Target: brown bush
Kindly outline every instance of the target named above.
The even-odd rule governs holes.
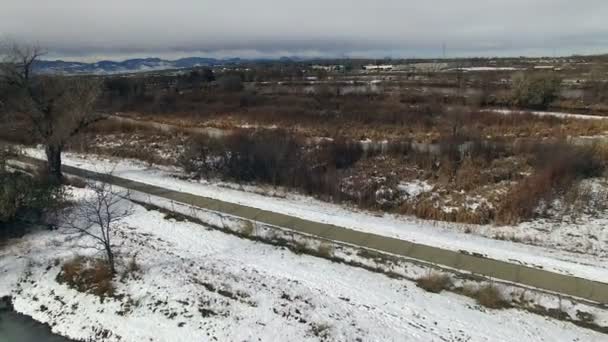
[[[431,274],[418,278],[416,281],[417,286],[429,292],[435,293],[439,293],[452,287],[452,281],[449,275],[436,273],[431,273]]]
[[[492,222],[494,218],[494,211],[485,205],[481,206],[476,210],[472,210],[465,208],[460,208],[456,210],[444,211],[441,206],[437,205],[430,199],[423,199],[415,203],[404,203],[399,208],[399,213],[407,215],[412,215],[418,218],[428,220],[454,222],[470,224],[488,224]]]
[[[307,145],[303,138],[289,131],[276,129],[252,131],[240,130],[224,138],[200,137],[187,144],[187,148],[178,160],[186,171],[199,177],[217,176],[239,182],[258,182],[278,186],[284,186],[300,190],[308,194],[324,196],[335,200],[339,194],[340,180],[336,170],[350,167],[364,156],[360,144],[348,142],[339,138],[316,145]]]
[[[334,253],[334,247],[329,243],[323,242],[318,246],[317,251],[318,255],[324,258],[329,259],[333,257]]]
[[[530,162],[536,171],[513,187],[507,195],[497,213],[497,222],[503,224],[515,224],[534,217],[537,209],[541,202],[548,204],[557,196],[566,194],[577,181],[582,179],[600,176],[605,170],[605,160],[598,157],[598,151],[593,147],[581,147],[563,143],[555,144],[536,144],[528,148],[532,154]]]
[[[498,288],[494,285],[487,285],[482,287],[475,292],[474,296],[478,303],[483,306],[492,309],[501,309],[508,308],[511,306],[508,302],[504,297]]]
[[[143,132],[154,133],[158,131],[158,129],[156,129],[150,125],[143,123],[132,121],[123,121],[119,119],[109,118],[109,119],[97,122],[90,126],[85,130],[86,133],[97,134],[115,134],[119,133],[126,134],[132,134],[138,132]]]
[[[89,258],[79,256],[64,263],[60,272],[57,276],[57,281],[62,284],[65,284],[74,289],[80,292],[93,294],[102,298],[109,297],[114,295],[113,275],[109,266],[105,260]]]

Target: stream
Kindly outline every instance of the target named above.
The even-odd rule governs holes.
[[[18,313],[13,310],[6,299],[0,299],[0,342],[73,342],[73,341],[58,335],[52,333],[49,326],[42,324],[27,316]]]

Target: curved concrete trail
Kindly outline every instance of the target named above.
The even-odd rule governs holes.
[[[457,252],[380,235],[358,231],[330,224],[320,223],[283,214],[168,189],[127,179],[68,166],[63,166],[65,173],[76,176],[105,182],[128,189],[200,208],[289,229],[321,238],[415,259],[438,265],[502,280],[588,300],[603,304],[608,304],[608,283],[595,281],[493,259],[461,251]],[[27,157],[19,157],[20,161],[36,165],[43,163],[41,160]]]

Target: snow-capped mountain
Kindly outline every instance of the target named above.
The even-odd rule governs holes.
[[[51,74],[110,74],[129,73],[153,71],[173,69],[184,69],[202,66],[213,66],[228,63],[234,63],[240,61],[237,59],[232,59],[220,60],[212,58],[193,57],[189,57],[171,61],[158,58],[153,58],[131,59],[119,62],[115,61],[101,61],[93,63],[73,62],[68,62],[60,60],[51,61],[43,60],[37,62],[35,69],[38,73]]]

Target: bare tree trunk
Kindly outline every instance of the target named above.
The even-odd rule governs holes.
[[[47,158],[47,167],[48,175],[51,181],[58,182],[62,181],[61,160],[62,146],[50,144],[46,146],[45,150]]]
[[[114,254],[110,245],[109,244],[105,246],[107,259],[108,265],[110,268],[110,270],[113,275],[116,274],[115,263],[114,258]]]

